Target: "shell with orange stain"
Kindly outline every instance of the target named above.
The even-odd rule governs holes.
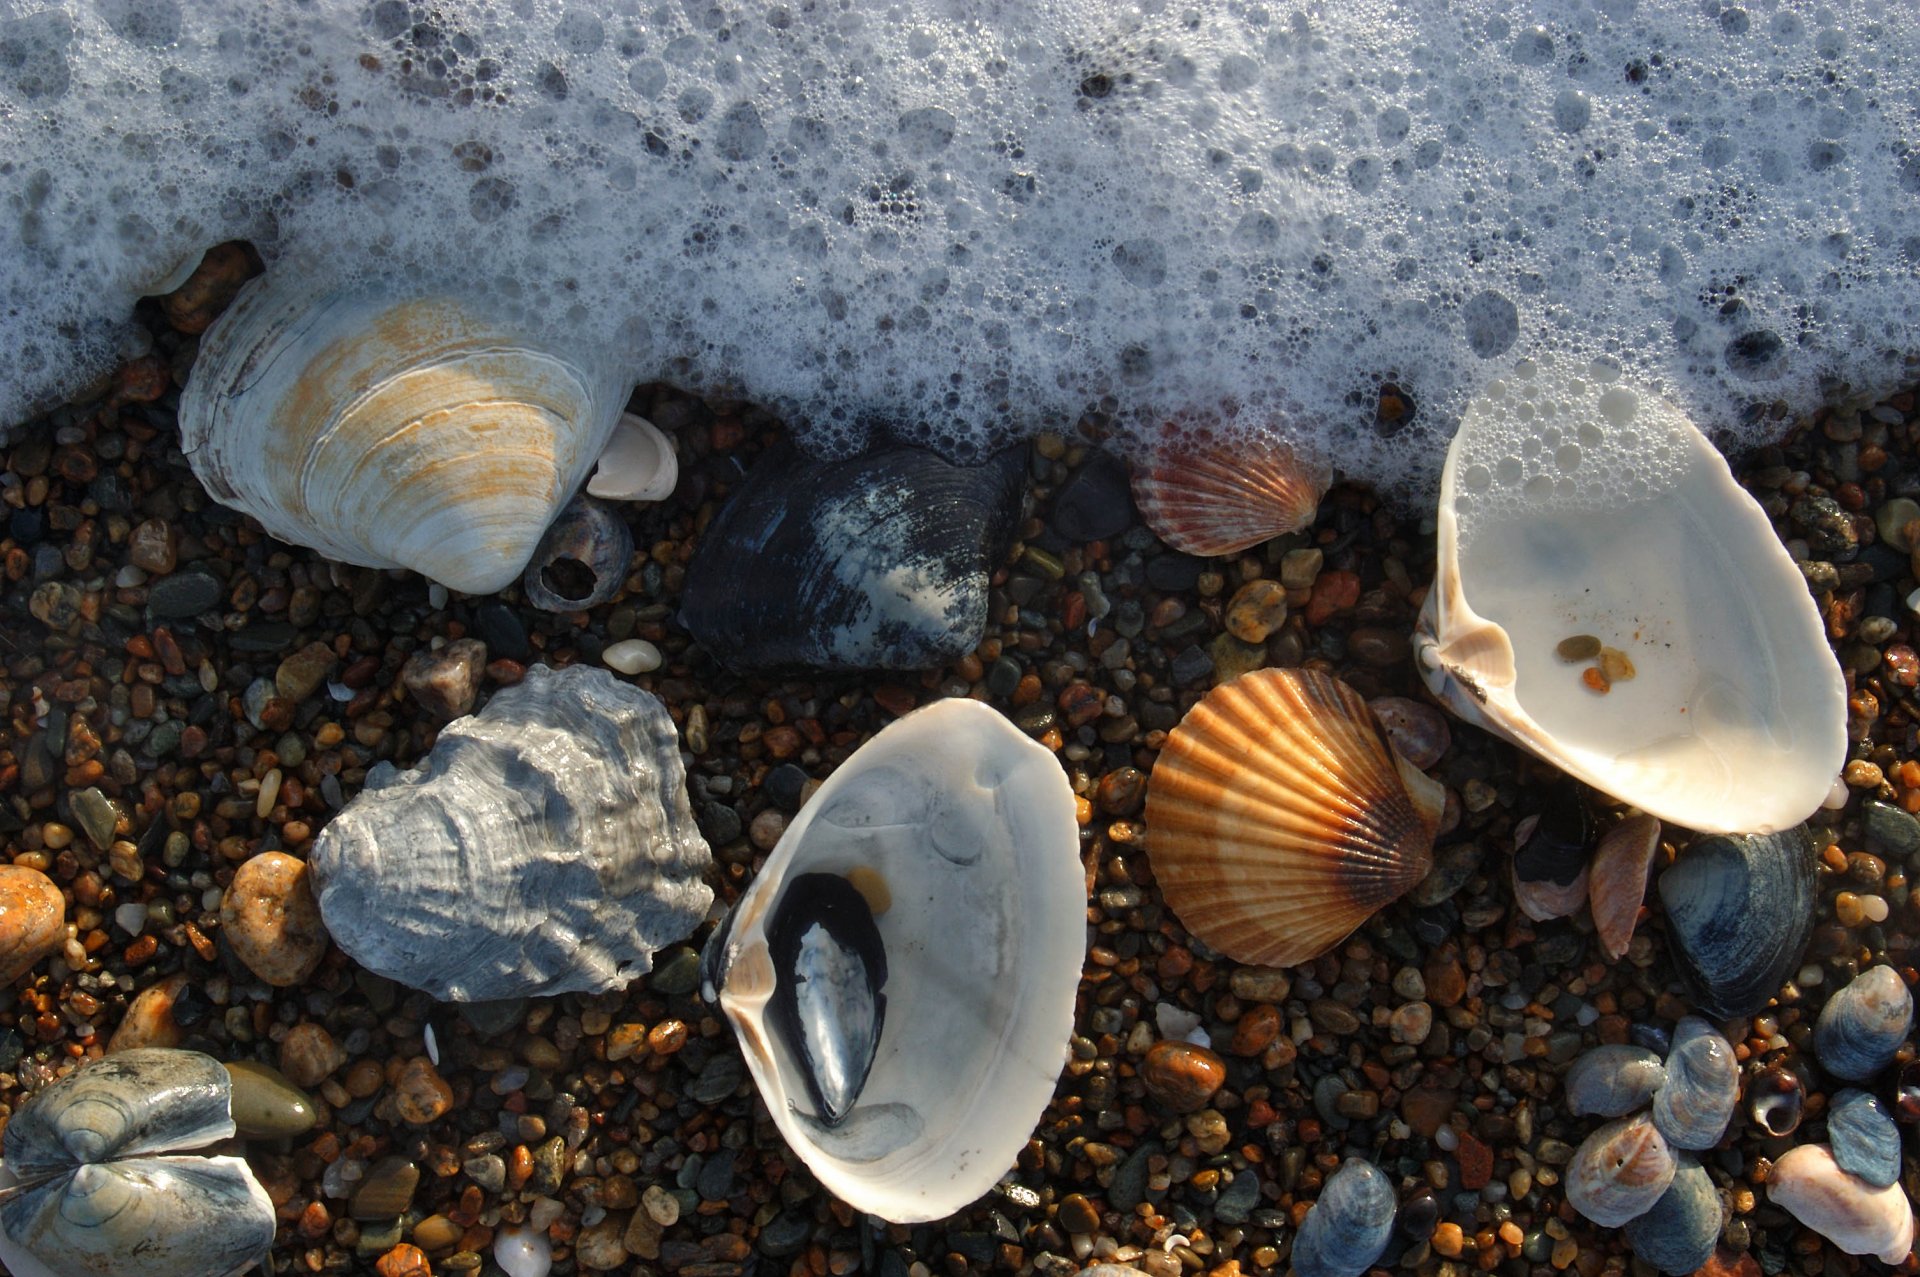
[[[1212,556],[1231,554],[1311,524],[1331,479],[1326,468],[1312,464],[1278,441],[1253,439],[1212,442],[1177,442],[1164,445],[1132,469],[1132,491],[1146,524],[1167,544],[1189,555]]]
[[[1244,675],[1211,691],[1172,732],[1150,777],[1146,809],[1149,856],[1164,897],[1184,926],[1205,943],[1237,961],[1282,967],[1308,961],[1340,942],[1371,915],[1406,892],[1428,872],[1442,794],[1438,786],[1398,759],[1360,694],[1331,676],[1311,671],[1267,669]]]

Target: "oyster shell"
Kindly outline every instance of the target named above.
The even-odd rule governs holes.
[[[1437,785],[1399,761],[1362,697],[1332,676],[1305,670],[1264,669],[1214,688],[1173,730],[1150,776],[1145,810],[1149,855],[1166,901],[1190,932],[1239,962],[1282,967],[1306,961],[1337,944],[1370,916],[1409,890],[1428,872],[1439,814]]]
[[[1845,685],[1802,577],[1754,500],[1734,481],[1724,459],[1675,406],[1610,380],[1609,370],[1542,363],[1489,386],[1467,411],[1448,454],[1438,515],[1439,571],[1420,618],[1415,654],[1430,687],[1455,711],[1624,802],[1700,832],[1768,831],[1789,827],[1816,811],[1845,759]]]
[[[1768,1180],[1768,1197],[1800,1222],[1851,1255],[1875,1255],[1887,1264],[1900,1264],[1912,1249],[1915,1223],[1911,1204],[1898,1184],[1876,1188],[1839,1167],[1827,1144],[1806,1144],[1793,1147],[1775,1161]]]
[[[1201,557],[1231,554],[1311,524],[1332,477],[1327,468],[1304,460],[1287,446],[1269,437],[1200,442],[1178,441],[1160,446],[1133,469],[1132,491],[1145,522],[1169,547]]]
[[[1588,1219],[1604,1227],[1618,1227],[1647,1212],[1666,1193],[1678,1168],[1675,1156],[1649,1116],[1643,1113],[1609,1122],[1589,1135],[1578,1147],[1563,1179],[1567,1202]]]
[[[945,1217],[989,1189],[1012,1163],[1051,1094],[1065,1056],[1083,953],[1086,895],[1071,791],[1056,761],[993,710],[969,700],[945,700],[893,722],[840,767],[799,813],[703,955],[703,990],[731,1021],[766,1105],[783,1135],[826,1187],[856,1208],[898,1223]]]
[[[334,941],[362,966],[444,1000],[486,1000],[618,988],[649,969],[653,951],[690,933],[706,914],[713,894],[701,879],[711,857],[691,815],[675,728],[659,700],[597,668],[533,666],[521,684],[499,691],[479,714],[450,722],[424,763],[405,773],[383,763],[370,770],[364,789],[318,836],[309,859],[320,910]]]
[[[481,594],[497,591],[517,578],[545,528],[601,455],[619,418],[632,382],[612,360],[546,346],[534,335],[509,331],[477,306],[451,297],[399,297],[347,291],[314,298],[296,271],[256,278],[206,333],[179,411],[182,445],[196,474],[217,499],[255,517],[272,535],[356,565],[412,568],[452,589]]]
[[[263,1259],[275,1238],[274,1206],[242,1158],[178,1155],[233,1135],[230,1075],[216,1060],[196,1052],[140,1047],[86,1065],[37,1093],[10,1121],[4,1134],[4,1172],[14,1181],[0,1201],[0,1258],[17,1274],[31,1271],[14,1248],[23,1248],[29,1260],[63,1274],[97,1277],[230,1277]]]

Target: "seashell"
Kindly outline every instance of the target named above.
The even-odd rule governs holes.
[[[718,659],[735,672],[793,668],[836,670],[937,668],[977,647],[987,621],[988,573],[1004,557],[1013,533],[1024,483],[1023,450],[1007,450],[979,466],[958,466],[925,449],[897,445],[841,461],[808,460],[784,442],[765,454],[704,533],[688,570],[682,597],[681,623]]]
[[[179,411],[182,445],[198,477],[215,498],[252,516],[272,535],[354,565],[411,568],[454,590],[478,594],[495,592],[518,578],[542,533],[604,451],[632,383],[614,361],[513,331],[472,302],[450,297],[398,297],[351,290],[315,297],[297,272],[282,271],[252,281],[206,333]]]
[[[584,492],[595,499],[622,501],[660,501],[671,495],[677,485],[679,467],[672,441],[652,423],[634,414],[623,412],[587,483]]]
[[[1832,1097],[1827,1118],[1828,1142],[1835,1161],[1840,1167],[1874,1187],[1886,1187],[1898,1181],[1900,1171],[1901,1135],[1894,1120],[1875,1095],[1853,1088],[1844,1088]]]
[[[1429,868],[1438,808],[1419,803],[1381,728],[1356,691],[1328,675],[1305,670],[1262,669],[1213,688],[1171,733],[1149,778],[1145,815],[1150,859],[1164,897],[1184,925],[1205,943],[1239,962],[1271,966],[1296,965],[1326,951],[1422,879]]]
[[[944,1217],[988,1191],[1011,1165],[1055,1088],[1066,1055],[1083,953],[1086,895],[1071,788],[1049,752],[980,702],[939,700],[889,725],[834,773],[793,820],[756,879],[709,942],[702,963],[703,992],[725,1010],[774,1123],[824,1186],[857,1209],[905,1224]]]
[[[1451,732],[1443,713],[1426,703],[1407,698],[1386,696],[1373,698],[1368,704],[1396,752],[1414,768],[1424,771],[1437,765],[1451,746]]]
[[[1709,1175],[1693,1158],[1682,1156],[1668,1190],[1641,1216],[1624,1224],[1624,1235],[1636,1258],[1676,1277],[1685,1277],[1696,1272],[1713,1256],[1724,1222],[1725,1209]]]
[[[234,1134],[229,1074],[218,1062],[197,1052],[139,1047],[85,1065],[36,1094],[8,1123],[4,1137],[4,1172],[9,1182],[0,1196],[0,1260],[22,1277],[41,1271],[97,1277],[229,1277],[264,1259],[275,1238],[275,1209],[243,1158],[183,1155]]]
[[[520,684],[498,691],[479,714],[450,722],[423,763],[403,773],[384,762],[369,770],[364,788],[315,840],[309,859],[320,911],[335,942],[364,967],[446,1001],[488,1000],[618,988],[650,969],[653,950],[688,935],[705,916],[713,895],[701,878],[711,859],[691,815],[676,731],[661,701],[597,668],[532,666]]]
[[[1332,477],[1328,468],[1302,459],[1291,448],[1271,438],[1197,442],[1179,441],[1162,445],[1133,467],[1132,492],[1145,524],[1169,546],[1184,553],[1204,557],[1232,554],[1311,524]]]
[[[625,522],[604,504],[583,496],[572,499],[542,536],[529,561],[522,582],[529,604],[549,612],[571,612],[595,607],[612,599],[623,585],[634,550],[633,535]]]
[[[1368,1161],[1350,1156],[1325,1182],[1319,1196],[1298,1228],[1292,1252],[1292,1264],[1299,1277],[1360,1277],[1383,1254],[1393,1234],[1398,1201],[1388,1177]]]
[[[1658,1055],[1643,1047],[1610,1043],[1591,1049],[1576,1059],[1561,1081],[1569,1110],[1576,1115],[1623,1116],[1644,1107],[1665,1082],[1668,1074]]]
[[[1891,1063],[1913,1023],[1913,998],[1896,970],[1883,964],[1861,973],[1826,1001],[1815,1024],[1814,1053],[1829,1076],[1852,1081],[1866,1081]]]
[[[1731,1118],[1739,1093],[1739,1065],[1732,1045],[1706,1022],[1695,1015],[1682,1018],[1673,1033],[1673,1044],[1666,1061],[1667,1081],[1653,1096],[1650,1117],[1671,1146],[1694,1151],[1711,1148],[1720,1140]]]
[[[1659,846],[1661,824],[1657,818],[1642,814],[1630,817],[1609,831],[1601,840],[1589,865],[1588,894],[1590,911],[1604,952],[1616,962],[1627,953],[1645,894],[1652,859]]]
[[[1750,1115],[1755,1124],[1768,1134],[1777,1137],[1789,1135],[1799,1126],[1804,1111],[1805,1087],[1799,1076],[1790,1069],[1775,1063],[1753,1077],[1747,1088]]]
[[[1608,369],[1542,361],[1488,387],[1463,416],[1443,471],[1436,580],[1420,616],[1415,655],[1430,687],[1449,707],[1582,781],[1655,816],[1702,832],[1769,831],[1794,826],[1818,808],[1846,757],[1845,685],[1803,578],[1752,497],[1733,479],[1725,460],[1675,406],[1619,383]]]
[[[1673,1152],[1648,1115],[1643,1113],[1609,1122],[1589,1135],[1578,1148],[1564,1178],[1566,1201],[1592,1222],[1605,1227],[1618,1227],[1645,1213],[1661,1198],[1673,1180],[1677,1166]]]
[[[1768,1197],[1801,1223],[1851,1255],[1874,1255],[1889,1264],[1900,1264],[1912,1249],[1915,1223],[1911,1206],[1898,1184],[1877,1188],[1840,1168],[1827,1145],[1804,1144],[1792,1148],[1775,1161],[1768,1181]]]
[[[1574,914],[1588,897],[1588,862],[1592,847],[1592,819],[1579,786],[1570,784],[1553,786],[1542,799],[1541,810],[1516,825],[1516,850],[1510,866],[1516,903],[1533,921],[1546,921]]]
[[[1661,874],[1657,886],[1677,967],[1698,1011],[1722,1020],[1749,1015],[1764,1007],[1798,966],[1812,930],[1815,907],[1815,851],[1808,831],[1803,826],[1767,835],[1709,837],[1693,844]]]

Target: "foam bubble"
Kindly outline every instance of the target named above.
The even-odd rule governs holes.
[[[468,290],[541,329],[621,349],[637,380],[660,378],[768,402],[818,450],[848,451],[884,430],[963,453],[1092,415],[1121,439],[1182,424],[1293,432],[1347,472],[1417,495],[1429,486],[1471,396],[1546,356],[1580,368],[1598,360],[1728,437],[1751,443],[1833,386],[1892,387],[1920,332],[1920,94],[1912,86],[1920,18],[1910,5],[1868,2],[1804,11],[1656,0],[1529,5],[1370,0],[1300,12],[1231,2],[1043,0],[1012,19],[957,0],[761,6],[511,0],[48,3],[0,3],[0,313],[14,374],[0,384],[0,424],[73,391],[117,357],[134,300],[224,238],[252,240],[274,270],[309,274],[316,294],[338,284]],[[1630,472],[1579,427],[1538,456],[1487,455],[1488,500],[1531,483],[1623,493]],[[1514,392],[1515,420],[1555,420],[1559,400]],[[1601,408],[1578,420],[1628,433]]]

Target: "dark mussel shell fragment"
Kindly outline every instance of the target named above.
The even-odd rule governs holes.
[[[1636,1258],[1676,1277],[1694,1273],[1712,1257],[1723,1225],[1723,1205],[1708,1173],[1692,1158],[1682,1156],[1669,1188],[1647,1212],[1624,1225],[1624,1235]]]
[[[565,506],[538,543],[521,580],[529,604],[549,612],[570,612],[591,608],[611,600],[624,582],[635,546],[627,523],[606,504],[579,495]]]
[[[1789,1135],[1798,1128],[1803,1115],[1805,1099],[1805,1087],[1799,1076],[1790,1069],[1775,1063],[1754,1076],[1748,1084],[1747,1092],[1749,1113],[1754,1123],[1768,1134],[1776,1137]]]
[[[1694,843],[1660,877],[1658,887],[1680,973],[1698,1011],[1717,1020],[1750,1015],[1767,1005],[1797,966],[1809,939],[1815,914],[1815,849],[1803,825],[1768,835],[1715,835]]]
[[[1828,1139],[1835,1162],[1843,1169],[1878,1188],[1888,1187],[1898,1181],[1901,1161],[1901,1137],[1896,1123],[1877,1097],[1859,1089],[1845,1088],[1833,1095],[1827,1119]]]
[[[735,672],[770,670],[913,670],[939,667],[977,647],[987,619],[989,574],[1006,552],[1015,527],[1024,478],[1024,449],[1010,449],[977,466],[954,465],[927,449],[896,445],[840,461],[812,460],[784,442],[765,454],[706,531],[686,575],[681,622],[710,653]]]
[[[1597,1046],[1576,1059],[1563,1078],[1563,1091],[1572,1114],[1620,1118],[1645,1106],[1667,1081],[1667,1072],[1658,1054],[1646,1048],[1622,1043]]]
[[[1535,922],[1573,915],[1586,902],[1589,860],[1593,847],[1593,823],[1582,786],[1570,782],[1553,785],[1542,796],[1537,813],[1517,826],[1513,871],[1516,903]]]
[[[885,1017],[887,966],[884,944],[870,905],[848,878],[829,873],[807,873],[793,879],[769,928],[769,945],[776,972],[770,1018],[794,1059],[799,1061],[821,1121],[832,1126],[844,1120],[858,1098],[876,1057]]]
[[[1714,1147],[1725,1131],[1738,1100],[1739,1067],[1733,1046],[1704,1020],[1691,1016],[1682,1019],[1674,1031],[1673,1046],[1666,1062],[1667,1081],[1652,1098],[1651,1114],[1655,1124],[1672,1147],[1697,1151]]]
[[[1827,1000],[1816,1021],[1814,1040],[1815,1055],[1828,1075],[1851,1081],[1864,1081],[1890,1065],[1913,1024],[1913,999],[1897,971],[1892,966],[1880,965],[1863,972]]]
[[[1297,1277],[1360,1277],[1385,1250],[1391,1238],[1398,1203],[1389,1178],[1368,1161],[1349,1157],[1327,1181],[1297,1233],[1291,1257]]]

